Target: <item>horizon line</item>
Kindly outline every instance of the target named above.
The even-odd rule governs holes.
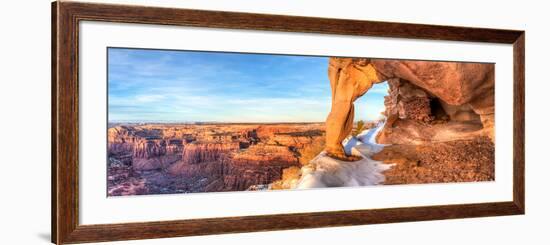
[[[138,124],[142,123],[153,124],[157,123],[159,124],[163,123],[164,124],[292,124],[311,123],[309,124],[318,123],[325,123],[325,121],[306,121],[300,122],[284,121],[262,122],[234,122],[212,121],[183,121],[173,120],[175,121],[167,120],[141,120],[143,121],[137,120],[129,120],[127,121],[110,121],[107,123],[117,124],[115,123],[121,124],[125,123]],[[358,120],[353,122],[364,121],[368,122],[371,121],[378,121],[382,119],[376,119],[374,120]]]

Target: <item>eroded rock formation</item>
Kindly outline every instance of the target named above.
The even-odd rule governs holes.
[[[281,179],[284,169],[295,166],[300,166],[300,151],[324,137],[324,126],[319,124],[242,125],[220,124],[218,125],[131,125],[110,127],[108,135],[109,145],[108,150],[110,166],[109,174],[109,194],[114,195],[123,195],[157,193],[228,191],[246,190],[252,186],[266,185]]]
[[[365,93],[376,83],[383,82],[383,79],[371,63],[366,59],[338,58],[334,57],[330,58],[328,72],[331,87],[332,99],[331,110],[326,120],[326,150],[329,155],[338,158],[345,159],[347,158],[342,146],[342,142],[352,131],[354,119],[354,101]]]
[[[219,161],[224,155],[237,150],[240,149],[239,142],[230,142],[226,143],[219,143],[187,144],[182,154],[182,164],[197,164],[203,162]]]
[[[371,88],[373,84],[388,81],[390,90],[385,102],[387,123],[379,138],[380,143],[415,143],[439,141],[464,138],[469,138],[484,135],[494,139],[494,64],[458,62],[441,62],[374,59],[330,58],[329,75],[332,91],[332,108],[327,120],[326,138],[327,143],[326,150],[331,156],[345,156],[341,144],[342,140],[349,135],[353,126],[353,102]]]

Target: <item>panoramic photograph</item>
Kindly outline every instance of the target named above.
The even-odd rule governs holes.
[[[108,123],[107,136],[107,196],[120,196],[241,191],[258,191],[411,184],[449,183],[491,181],[495,180],[494,109],[494,63],[483,63],[372,58],[336,57],[124,48],[107,48]]]

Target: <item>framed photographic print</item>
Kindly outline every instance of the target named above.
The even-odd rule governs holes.
[[[525,36],[524,31],[334,19],[59,1],[52,4],[52,242],[59,244],[92,242],[383,223],[524,214],[524,65]]]

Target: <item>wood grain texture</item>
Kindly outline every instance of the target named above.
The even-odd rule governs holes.
[[[63,1],[52,4],[52,175],[52,242],[59,244],[170,237],[290,229],[401,222],[521,214],[525,213],[524,172],[524,66],[525,36],[523,31],[411,24],[289,16],[192,10],[137,6],[95,4]],[[514,44],[514,151],[513,200],[508,202],[486,203],[400,208],[251,216],[119,224],[97,225],[79,225],[78,184],[79,114],[78,89],[78,23],[82,20],[202,27],[328,34],[459,41]]]
[[[273,31],[298,32],[345,35],[368,36],[400,38],[411,38],[437,40],[506,43],[513,43],[521,35],[521,31],[480,28],[428,25],[384,22],[308,17],[228,12],[182,9],[155,7],[106,4],[98,4],[71,2],[62,2],[68,10],[77,14],[79,19],[86,20],[101,20],[113,22],[189,26],[217,28],[243,29]]]
[[[525,212],[525,129],[525,33],[523,33],[515,42],[513,46],[514,72],[514,93],[513,97],[514,103],[513,113],[514,119],[513,145],[514,150],[513,155],[513,196],[514,194],[513,200],[523,213]]]
[[[51,109],[56,111],[55,117],[52,122],[55,128],[53,137],[55,144],[52,148],[55,159],[54,165],[56,182],[56,207],[56,226],[51,228],[57,244],[62,244],[67,241],[67,237],[78,227],[78,159],[79,155],[78,146],[78,79],[78,65],[77,61],[78,45],[77,35],[78,27],[74,12],[68,10],[66,5],[61,1],[52,6],[57,10],[55,25],[57,32],[55,39],[56,64],[54,73],[56,77],[54,92],[52,100],[56,100]]]
[[[51,85],[51,152],[52,150],[51,159],[51,217],[51,241],[55,244],[57,237],[57,192],[57,151],[57,91],[57,40],[57,3],[53,1],[51,9]]]
[[[362,210],[290,214],[220,218],[154,222],[102,225],[91,225],[81,226],[71,234],[70,242],[78,242],[148,239],[180,236],[203,235],[226,233],[295,229],[373,224],[418,221],[440,219],[452,219],[457,218],[480,217],[517,214],[519,211],[516,205],[510,202],[501,203],[471,204],[423,207]]]

